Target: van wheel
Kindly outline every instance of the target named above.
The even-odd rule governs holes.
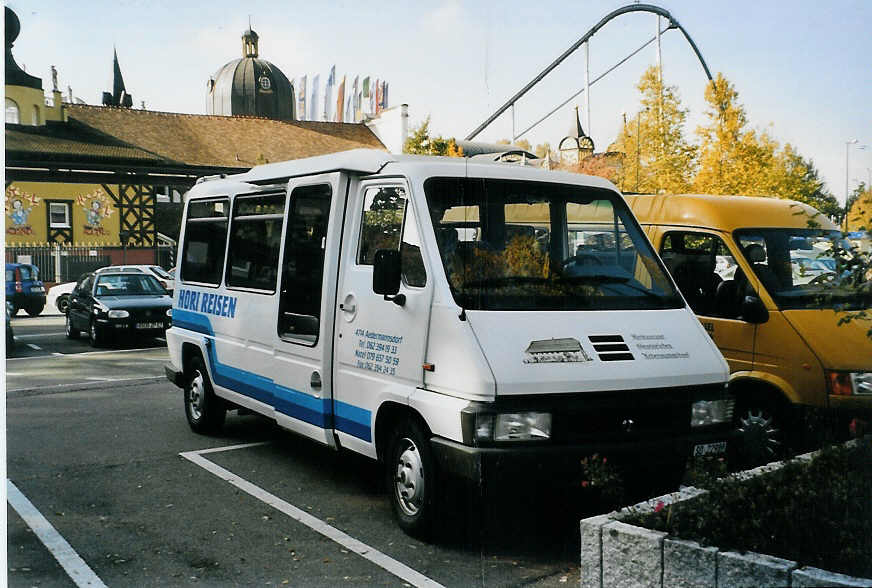
[[[738,445],[736,453],[739,466],[744,469],[761,465],[784,458],[787,453],[785,427],[786,423],[786,413],[774,404],[760,400],[747,400],[739,404],[735,421],[736,430],[739,432]]]
[[[187,382],[183,390],[185,411],[186,416],[189,426],[194,432],[202,434],[211,434],[219,432],[226,417],[226,408],[222,401],[214,394],[207,370],[201,358],[197,356],[190,360],[187,371]]]
[[[74,329],[71,323],[71,319],[69,315],[66,315],[65,324],[65,334],[68,339],[78,339],[80,333],[78,329]]]
[[[433,458],[429,442],[429,437],[418,422],[407,418],[393,431],[389,442],[386,463],[386,475],[392,508],[398,524],[407,534],[424,539],[430,535],[435,517],[436,479],[435,462]]]

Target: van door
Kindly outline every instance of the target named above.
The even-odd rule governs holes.
[[[752,371],[756,326],[739,318],[741,301],[747,290],[747,281],[736,258],[718,234],[703,231],[660,227],[656,236],[652,234],[652,241],[659,244],[658,248],[660,255],[686,300],[729,364],[731,374]]]
[[[407,185],[403,180],[364,181],[350,190],[339,282],[334,401],[335,425],[341,444],[376,458],[373,434],[377,407],[389,399],[406,405],[410,393],[423,383],[423,367],[433,289],[431,275],[422,256],[420,209],[416,210]],[[373,262],[376,252],[383,249],[400,251],[403,277],[400,292],[405,298],[403,305],[373,292]]]
[[[277,309],[272,309],[275,319],[273,352],[274,416],[280,425],[333,446],[332,364],[337,272],[348,177],[340,173],[331,173],[291,180],[288,184],[289,200],[281,265],[280,292]]]

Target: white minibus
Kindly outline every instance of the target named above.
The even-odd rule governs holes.
[[[727,364],[676,288],[615,186],[604,179],[501,163],[479,163],[464,159],[396,155],[374,150],[353,151],[260,166],[240,175],[203,178],[186,194],[171,329],[166,333],[170,359],[166,376],[183,390],[186,417],[194,432],[216,432],[229,410],[254,411],[275,420],[281,426],[332,448],[349,450],[383,462],[393,510],[400,527],[412,534],[427,534],[436,515],[441,484],[449,475],[475,483],[519,480],[570,481],[581,474],[581,458],[595,453],[612,456],[678,484],[688,456],[725,452],[733,402],[726,392]]]

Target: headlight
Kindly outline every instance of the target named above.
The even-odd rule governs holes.
[[[99,314],[103,313],[108,312],[109,308],[99,302],[95,302],[93,306],[93,311],[94,309],[95,314]]]
[[[831,394],[848,396],[851,395],[863,395],[872,394],[872,372],[827,372],[827,380]]]
[[[697,427],[730,422],[732,421],[734,404],[734,399],[707,400],[695,401],[692,406],[691,427]]]
[[[172,316],[172,308],[170,308],[166,310],[166,313],[165,313],[168,318],[171,318]]]
[[[125,310],[109,310],[108,315],[109,318],[125,318],[129,317],[129,312]]]
[[[551,413],[527,412],[520,413],[507,413],[494,415],[486,414],[477,415],[475,430],[476,439],[482,441],[496,441],[500,442],[513,441],[525,441],[546,440],[551,437],[551,427],[552,417]]]

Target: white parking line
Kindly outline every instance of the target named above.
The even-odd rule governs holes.
[[[285,501],[205,458],[202,454],[226,451],[263,444],[257,443],[179,453],[179,455],[231,484],[255,498],[269,505],[297,521],[384,569],[394,575],[414,586],[437,588],[443,588],[441,584],[383,553],[367,545],[293,505]]]
[[[164,347],[153,347],[149,348],[123,349],[74,353],[62,354],[66,357],[71,356],[92,356],[102,354],[107,354],[131,352],[150,351],[154,350],[161,351],[161,350],[166,351]],[[29,357],[7,358],[6,362],[26,360],[33,362],[32,361],[36,359],[51,358],[56,356],[48,355],[37,357]],[[27,344],[31,346],[33,344]]]
[[[21,335],[15,335],[15,339],[18,340],[38,338],[57,336],[66,334],[63,332],[54,332],[50,333],[29,334]]]
[[[11,481],[7,479],[7,499],[10,504],[37,536],[63,568],[76,585],[80,587],[106,587],[100,579],[73,549],[69,544]]]
[[[28,343],[27,346],[35,350],[42,350],[42,348],[34,344]]]

